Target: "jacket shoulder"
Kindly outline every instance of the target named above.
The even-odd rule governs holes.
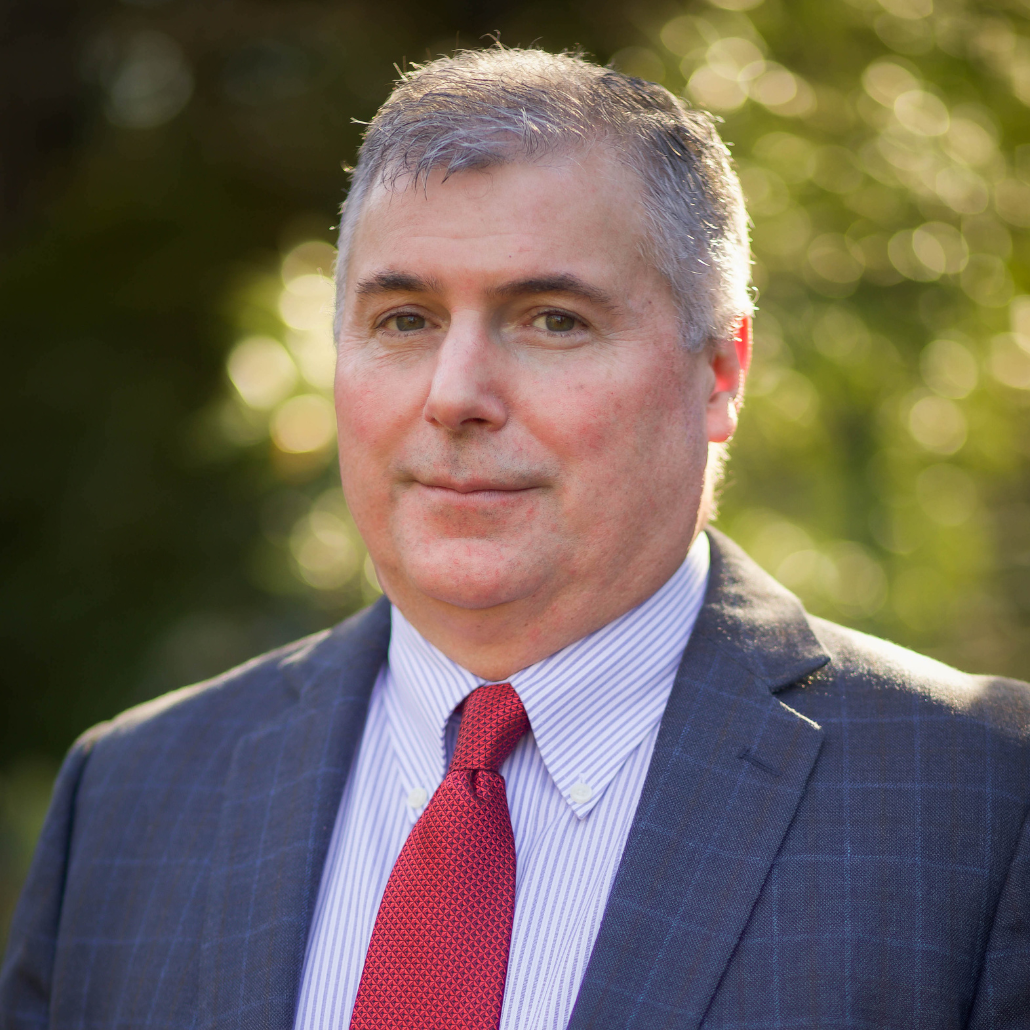
[[[134,748],[151,740],[166,748],[176,735],[198,733],[237,736],[270,721],[295,702],[303,691],[326,674],[341,673],[348,663],[369,649],[385,651],[389,632],[389,606],[381,602],[339,624],[269,651],[210,679],[178,689],[132,707],[112,719],[90,728],[79,739],[75,747],[88,753],[102,743],[109,748],[123,742]]]
[[[893,700],[909,706],[913,703],[951,712],[972,723],[996,731],[1004,736],[1030,744],[1030,684],[1011,678],[964,673],[946,664],[891,642],[809,615],[810,625],[832,661],[814,676],[812,685],[833,680],[851,694],[875,696],[879,705],[890,705]]]

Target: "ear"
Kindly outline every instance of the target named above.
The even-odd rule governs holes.
[[[706,419],[709,442],[720,443],[728,441],[735,431],[743,398],[745,379],[750,365],[752,349],[752,321],[749,315],[741,315],[730,337],[719,342],[709,348],[708,358],[713,374],[713,387],[706,406]]]

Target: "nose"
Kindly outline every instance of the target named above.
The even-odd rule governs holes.
[[[476,318],[455,318],[437,352],[433,376],[423,415],[427,421],[453,432],[461,431],[477,425],[490,429],[499,429],[506,423],[508,411],[501,387],[501,351],[486,325]]]

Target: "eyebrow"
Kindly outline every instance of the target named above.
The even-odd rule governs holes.
[[[606,292],[571,273],[557,273],[548,275],[530,277],[513,281],[497,287],[491,292],[498,296],[514,297],[547,293],[562,293],[579,297],[609,307],[613,306],[614,301]]]
[[[397,292],[420,293],[438,292],[439,286],[435,280],[425,278],[416,274],[393,270],[385,270],[364,278],[355,285],[357,295],[372,295]]]
[[[606,292],[571,273],[555,273],[514,280],[500,285],[491,290],[493,295],[508,298],[549,293],[561,293],[580,297],[611,308],[615,302]],[[363,296],[402,292],[409,293],[431,293],[440,291],[440,284],[434,279],[411,273],[393,269],[386,269],[359,280],[355,287],[356,294]]]

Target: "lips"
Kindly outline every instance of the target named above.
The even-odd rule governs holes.
[[[443,478],[436,478],[428,480],[416,480],[420,485],[435,489],[447,490],[462,494],[505,492],[509,493],[520,492],[533,488],[533,486],[525,483],[510,483],[484,479],[454,480]]]

